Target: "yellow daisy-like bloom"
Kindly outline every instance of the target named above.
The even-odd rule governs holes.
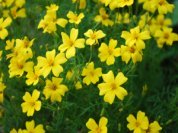
[[[148,129],[149,123],[147,116],[145,116],[145,113],[141,111],[138,111],[137,116],[137,118],[136,118],[131,114],[127,117],[127,121],[129,122],[127,126],[130,131],[134,131],[134,133],[144,133],[144,131]]]
[[[159,133],[162,129],[162,128],[157,121],[153,121],[155,122],[150,123],[148,129],[147,128],[146,133]]]
[[[130,60],[131,58],[133,62],[134,63],[143,61],[142,60],[142,51],[137,49],[137,48],[134,44],[133,46],[121,45],[120,52],[122,61],[123,61],[127,64]]]
[[[68,90],[67,86],[66,86],[62,84],[61,83],[63,79],[61,78],[57,78],[53,77],[51,82],[51,80],[46,80],[46,85],[43,91],[43,95],[44,94],[46,99],[49,99],[50,97],[51,102],[52,102],[56,101],[61,102],[62,98],[63,95],[64,97],[65,92],[69,91]]]
[[[111,105],[114,101],[116,95],[119,98],[117,99],[123,100],[126,95],[128,94],[126,90],[122,87],[120,86],[123,84],[127,81],[127,76],[126,78],[122,72],[119,72],[116,77],[114,77],[114,75],[112,71],[110,70],[107,74],[103,74],[102,77],[104,81],[104,83],[102,83],[98,84],[99,91],[100,89],[99,95],[104,95],[104,101],[110,103]]]
[[[107,127],[108,119],[105,117],[101,117],[99,121],[99,124],[97,124],[93,118],[89,118],[89,119],[86,124],[86,127],[90,130],[92,130],[87,133],[107,133]]]
[[[27,112],[27,116],[33,116],[35,110],[38,111],[41,109],[41,101],[38,100],[39,96],[40,96],[40,92],[39,91],[35,89],[32,94],[31,96],[29,92],[26,92],[24,96],[23,97],[24,102],[21,104],[22,109],[23,113]]]
[[[19,10],[19,8],[15,6],[10,9],[10,13],[13,18],[13,19],[20,18],[25,18],[26,16],[26,9],[24,8],[20,8]],[[4,13],[4,15],[5,15],[5,14]]]
[[[116,57],[120,56],[120,48],[115,48],[117,45],[117,40],[111,39],[110,38],[109,44],[110,45],[108,45],[104,43],[103,42],[99,48],[99,52],[100,52],[98,55],[99,59],[100,57],[101,62],[107,61],[106,62],[107,65],[111,65],[114,64],[115,60],[115,56]]]
[[[86,44],[89,45],[94,45],[98,44],[98,39],[100,39],[106,36],[106,34],[104,34],[102,30],[94,31],[90,29],[88,31],[83,34],[87,37],[89,38],[86,40]]]
[[[166,1],[168,0],[158,0],[158,3],[157,8],[159,13],[162,14],[167,14],[168,12],[172,13],[174,8],[174,4],[170,4]]]
[[[84,17],[84,15],[85,14],[81,13],[78,15],[71,11],[69,11],[67,15],[67,16],[69,19],[69,21],[70,23],[79,24]]]
[[[45,131],[42,124],[40,124],[35,127],[35,123],[33,119],[32,121],[27,121],[26,124],[26,129],[22,131],[24,132],[22,133],[45,133]]]
[[[31,85],[31,84],[35,85],[39,82],[39,78],[41,74],[41,72],[38,67],[34,67],[34,71],[29,71],[26,76],[27,79],[26,82],[27,85]]]
[[[4,40],[8,35],[8,32],[6,28],[7,27],[11,24],[12,20],[10,17],[8,17],[4,20],[3,18],[0,18],[0,39]]]
[[[99,12],[99,16],[98,14],[94,19],[96,22],[101,23],[103,24],[101,25],[107,26],[111,26],[115,23],[113,21],[109,19],[109,16],[106,12],[105,8],[100,8]]]
[[[84,42],[85,44],[85,39],[81,38],[77,39],[78,35],[78,29],[72,28],[70,32],[70,37],[65,33],[63,32],[61,33],[63,44],[61,44],[58,48],[58,50],[62,51],[60,52],[65,52],[66,50],[66,56],[68,59],[74,56],[75,56],[76,50],[75,48],[83,48],[85,47]]]
[[[37,57],[38,62],[37,67],[39,67],[41,72],[44,77],[47,77],[52,70],[53,75],[54,74],[57,78],[62,71],[63,71],[63,67],[60,65],[66,62],[68,60],[65,57],[64,53],[60,53],[56,55],[56,51],[54,50],[51,51],[47,51],[46,54],[46,58],[42,57],[41,56]]]
[[[82,76],[85,76],[83,80],[83,83],[86,83],[87,85],[92,84],[90,83],[96,84],[97,81],[98,83],[99,79],[99,78],[102,74],[102,69],[100,68],[96,68],[95,70],[94,66],[94,62],[90,62],[92,63],[88,63],[86,66],[86,68],[84,68],[82,72]]]
[[[134,0],[119,0],[118,3],[118,7],[131,6],[133,4]]]
[[[25,60],[28,60],[24,57],[20,57],[18,58],[12,58],[8,67],[9,67],[9,70],[10,78],[16,76],[20,76],[20,77],[22,76],[24,72],[28,72],[33,70],[33,62],[29,61],[28,62]]]
[[[145,31],[140,32],[140,30],[139,26],[136,27],[131,29],[130,32],[126,31],[122,31],[122,33],[121,37],[125,39],[126,41],[126,45],[133,46],[135,44],[137,48],[137,49],[141,50],[145,48],[145,44],[143,40],[146,40],[151,38],[150,35],[149,31],[145,30]]]
[[[178,41],[178,34],[172,32],[172,28],[170,28],[164,27],[163,30],[158,30],[156,31],[154,36],[158,39],[156,40],[158,45],[158,47],[162,48],[164,44],[169,45],[167,46],[172,46],[172,45],[174,41]]]

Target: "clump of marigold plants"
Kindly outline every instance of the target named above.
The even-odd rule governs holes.
[[[124,132],[143,133],[153,133],[178,131],[177,125],[178,123],[177,107],[178,99],[178,88],[176,72],[178,73],[177,50],[178,35],[174,29],[171,16],[176,6],[168,0],[136,0],[138,1],[130,0],[63,0],[59,1],[55,0],[49,0],[45,1],[39,0],[35,1],[17,0],[0,0],[0,91],[0,132],[21,133],[43,133],[47,132],[52,133],[64,132],[71,133],[76,132],[109,133]]]

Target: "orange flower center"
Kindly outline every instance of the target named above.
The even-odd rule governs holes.
[[[164,38],[167,39],[169,38],[169,34],[168,33],[164,33]]]
[[[51,87],[51,89],[55,91],[57,88],[57,87],[54,83]]]
[[[132,47],[128,50],[132,53],[136,52],[135,51],[135,48],[133,47]]]
[[[117,89],[117,85],[115,83],[111,83],[111,88],[112,90],[116,90]]]

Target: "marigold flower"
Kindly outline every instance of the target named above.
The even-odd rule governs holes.
[[[45,94],[46,99],[49,99],[50,97],[51,102],[52,102],[56,101],[61,102],[62,98],[63,95],[64,97],[65,92],[69,91],[68,90],[67,86],[66,86],[62,84],[61,83],[63,79],[61,78],[57,78],[53,77],[51,82],[51,80],[46,80],[46,85],[43,91],[44,96]]]
[[[172,28],[168,28],[166,27],[164,28],[162,29],[164,30],[158,30],[156,31],[154,36],[155,36],[157,40],[156,39],[158,46],[158,47],[162,48],[164,44],[169,45],[167,46],[172,46],[172,45],[174,41],[178,41],[178,34],[172,32]]]
[[[118,7],[131,6],[133,4],[134,0],[119,0],[118,3]]]
[[[104,83],[102,83],[98,84],[99,91],[100,89],[99,95],[104,95],[104,101],[110,103],[111,105],[114,101],[116,95],[119,98],[117,99],[123,100],[126,95],[128,94],[126,90],[122,87],[120,86],[123,84],[127,81],[127,76],[126,78],[122,72],[119,72],[116,77],[114,77],[114,75],[112,71],[110,70],[107,74],[103,74],[102,77],[104,81]]]
[[[98,83],[99,79],[99,78],[102,74],[102,69],[100,68],[96,68],[95,70],[94,66],[94,62],[90,62],[92,63],[88,63],[86,66],[86,68],[84,68],[82,72],[82,76],[85,76],[83,80],[83,83],[86,83],[87,85],[92,84],[90,83],[96,84],[97,81]]]
[[[18,129],[18,132],[17,130],[13,128],[10,132],[11,133],[23,133],[23,130],[22,129]]]
[[[90,29],[88,31],[83,34],[87,37],[89,38],[86,40],[86,44],[89,45],[94,45],[98,44],[98,39],[100,39],[106,36],[103,32],[102,30],[94,31]]]
[[[97,15],[94,19],[96,22],[101,23],[103,24],[101,25],[107,26],[111,26],[115,23],[113,21],[109,19],[109,16],[106,12],[105,8],[100,8],[99,11],[99,15]]]
[[[31,85],[31,84],[35,85],[39,82],[39,78],[41,74],[41,72],[39,68],[38,67],[34,67],[34,71],[29,71],[26,76],[27,79],[26,82],[27,85]]]
[[[42,124],[40,124],[35,127],[35,123],[33,119],[32,121],[27,121],[26,124],[26,129],[22,131],[24,132],[22,133],[45,133],[45,131]]]
[[[41,56],[37,57],[38,62],[37,67],[39,67],[42,75],[45,77],[47,77],[52,70],[53,75],[54,74],[57,78],[62,71],[63,71],[63,67],[60,65],[66,62],[68,60],[65,57],[64,53],[60,53],[56,55],[56,51],[54,49],[51,51],[47,51],[46,54],[46,58]]]
[[[135,45],[131,46],[126,46],[128,45],[124,46],[126,45],[121,45],[120,52],[122,61],[123,61],[127,64],[130,60],[131,58],[133,62],[134,63],[143,61],[142,60],[142,51],[138,49],[137,48]]]
[[[89,119],[86,124],[86,127],[90,130],[92,130],[87,133],[107,133],[107,127],[108,119],[105,117],[101,117],[99,121],[99,124],[97,124],[93,118],[89,118]]]
[[[170,4],[166,1],[168,0],[158,0],[158,3],[157,8],[159,13],[162,14],[167,14],[168,12],[172,13],[174,8],[174,5],[172,4]]]
[[[98,55],[99,59],[100,57],[101,62],[107,61],[106,62],[107,65],[111,65],[114,64],[115,60],[115,56],[116,57],[120,56],[120,48],[115,48],[117,44],[117,40],[111,39],[110,38],[109,44],[110,45],[108,45],[104,43],[103,42],[99,48],[99,52],[100,52]]]
[[[81,13],[78,15],[74,13],[71,11],[69,11],[67,15],[68,19],[69,17],[69,22],[72,23],[79,24],[84,17],[84,15],[85,14]]]
[[[18,58],[12,58],[8,67],[9,67],[9,70],[10,78],[16,76],[20,76],[20,77],[22,76],[24,72],[28,72],[33,70],[33,67],[34,63],[30,61],[27,61],[28,58],[24,57],[20,57]]]
[[[77,39],[78,35],[78,29],[72,28],[70,32],[70,37],[65,33],[63,32],[61,33],[63,44],[61,44],[58,48],[58,50],[62,51],[60,52],[65,52],[66,50],[66,56],[68,59],[74,56],[75,56],[76,50],[75,48],[83,48],[85,47],[84,42],[85,44],[85,39],[81,38]]]
[[[35,110],[38,111],[41,109],[41,101],[38,100],[39,96],[40,96],[40,92],[39,91],[35,89],[32,94],[31,96],[29,92],[26,92],[24,96],[23,97],[24,102],[21,104],[22,109],[23,113],[27,112],[27,116],[33,116]]]
[[[127,117],[127,121],[129,122],[127,126],[130,131],[134,131],[134,133],[144,133],[144,131],[148,129],[149,123],[147,116],[145,116],[145,113],[141,111],[138,111],[137,116],[137,118],[136,118],[131,114]]]
[[[155,122],[150,123],[148,129],[147,128],[146,133],[159,133],[162,129],[162,128],[157,121],[153,121]]]
[[[7,27],[11,24],[12,20],[10,17],[8,17],[4,20],[3,18],[0,18],[0,39],[4,40],[8,35],[8,32],[6,28]]]
[[[140,30],[139,26],[136,27],[131,29],[130,32],[126,31],[122,31],[122,33],[121,37],[125,39],[126,41],[126,45],[133,46],[135,44],[137,48],[137,49],[141,50],[145,48],[145,44],[143,40],[146,40],[151,38],[150,35],[149,31],[145,31],[147,30],[140,32]]]

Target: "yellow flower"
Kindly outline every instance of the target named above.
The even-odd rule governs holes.
[[[66,75],[66,79],[70,81],[74,81],[75,87],[77,90],[82,89],[82,85],[80,81],[78,81],[79,79],[79,75],[80,77],[79,72],[80,71],[76,71],[74,72],[73,70],[69,70]]]
[[[113,0],[98,0],[102,3],[106,5],[104,6],[108,6],[111,2]]]
[[[127,64],[130,60],[131,58],[133,62],[134,63],[143,61],[142,60],[142,51],[137,49],[137,48],[134,44],[133,46],[121,45],[120,52],[122,61],[123,61]]]
[[[157,121],[153,121],[155,122],[150,123],[148,129],[147,128],[146,133],[159,133],[160,131],[161,129],[162,131],[162,128]]]
[[[15,6],[10,9],[11,17],[12,15],[13,19],[20,18],[25,18],[26,16],[26,12],[25,8],[20,8],[19,10],[19,8]]]
[[[4,51],[0,50],[0,60],[1,62],[3,52]]]
[[[31,85],[31,84],[35,85],[39,82],[39,78],[41,74],[41,73],[38,67],[34,67],[34,71],[29,71],[26,76],[27,79],[26,82],[27,85]]]
[[[88,63],[86,66],[86,68],[84,68],[82,72],[82,76],[85,76],[83,80],[83,83],[86,83],[87,85],[92,84],[90,83],[96,84],[97,81],[98,83],[99,79],[99,78],[102,74],[102,69],[100,68],[96,68],[95,70],[94,66],[94,62],[90,62],[92,63]]]
[[[138,111],[137,116],[137,118],[136,118],[131,114],[127,117],[127,121],[129,122],[127,126],[130,131],[134,131],[134,133],[144,133],[144,131],[148,129],[149,123],[147,116],[145,116],[145,113],[141,111]]]
[[[53,4],[50,4],[52,5],[45,7],[47,8],[47,12],[45,16],[44,15],[44,19],[41,20],[38,25],[38,29],[42,28],[43,29],[43,33],[52,33],[56,31],[57,29],[56,24],[62,27],[63,28],[65,27],[68,22],[66,19],[62,18],[57,18],[57,11],[59,7],[57,5]]]
[[[126,95],[128,94],[126,90],[122,87],[120,86],[123,84],[127,81],[127,76],[126,78],[122,72],[119,72],[116,77],[114,77],[114,75],[112,71],[110,70],[107,74],[103,74],[102,77],[104,81],[104,83],[102,83],[98,84],[98,87],[100,91],[99,95],[104,95],[104,101],[110,103],[111,105],[114,101],[116,95],[119,98],[117,99],[123,100]]]
[[[57,78],[62,71],[63,71],[63,67],[60,65],[66,62],[67,61],[65,57],[64,53],[60,53],[56,55],[56,52],[54,48],[52,51],[47,51],[46,54],[46,58],[45,58],[41,56],[37,57],[38,62],[37,67],[39,67],[41,72],[44,77],[47,77],[52,70],[53,75],[54,74]]]
[[[26,0],[15,0],[15,6],[21,8],[22,8],[23,5],[24,7],[25,1]],[[12,1],[13,0],[11,0],[11,1]]]
[[[58,50],[62,51],[60,52],[65,52],[66,50],[66,56],[68,59],[74,56],[75,56],[76,50],[75,48],[83,48],[85,47],[84,42],[85,44],[85,39],[81,38],[77,39],[78,35],[78,29],[72,28],[70,32],[70,37],[65,33],[63,32],[61,33],[63,44],[61,44],[58,48]]]
[[[122,33],[121,37],[125,39],[126,41],[126,45],[133,46],[135,44],[138,50],[141,50],[145,48],[145,44],[143,40],[146,40],[151,38],[150,35],[149,31],[145,31],[147,30],[140,32],[140,30],[139,26],[136,27],[131,29],[130,32],[126,31],[122,31]]]
[[[172,13],[174,8],[174,4],[170,4],[166,1],[168,0],[158,0],[158,4],[157,7],[158,5],[157,9],[158,7],[158,12],[161,14],[167,14],[168,12]]]
[[[56,101],[61,102],[62,98],[63,95],[64,97],[65,92],[69,91],[68,90],[67,86],[66,86],[62,84],[61,83],[63,79],[61,78],[57,78],[53,77],[51,82],[51,80],[46,80],[46,85],[43,91],[44,96],[45,94],[46,99],[49,99],[50,97],[51,102],[52,102]]]
[[[157,40],[156,39],[158,46],[158,47],[162,48],[164,44],[169,45],[167,46],[172,46],[173,42],[174,41],[178,41],[178,34],[172,32],[172,28],[170,28],[164,27],[163,30],[158,30],[156,31],[154,36],[155,36]]]
[[[10,17],[8,17],[4,20],[3,18],[0,18],[0,39],[4,40],[8,35],[8,32],[6,28],[7,27],[11,24],[12,20]]]
[[[98,14],[94,19],[96,22],[101,23],[103,24],[101,25],[107,26],[111,26],[115,23],[113,21],[109,19],[109,15],[107,14],[105,9],[104,8],[100,8],[99,12],[99,16]]]
[[[27,61],[26,57],[21,57],[23,56],[16,58],[12,58],[8,67],[9,67],[9,70],[10,78],[16,76],[20,76],[20,77],[22,76],[24,72],[28,72],[33,70],[33,62],[29,61],[27,63]]]
[[[90,130],[92,130],[87,133],[107,133],[107,127],[108,119],[105,117],[101,117],[99,121],[99,124],[97,124],[93,118],[89,118],[89,119],[86,124],[86,127]]]
[[[102,30],[94,31],[90,29],[88,31],[83,34],[87,37],[89,38],[86,40],[86,44],[89,45],[94,45],[98,44],[98,39],[100,39],[106,36],[106,34],[104,34]]]
[[[23,130],[22,129],[18,129],[18,131],[15,131],[17,130],[13,128],[10,132],[11,133],[23,133]]]
[[[5,84],[0,81],[0,103],[3,103],[4,97],[3,92],[6,87],[7,86],[3,85]]]
[[[150,12],[153,13],[157,10],[158,0],[143,0],[145,1],[142,0],[144,2],[143,6],[143,10],[144,8],[145,10]],[[140,2],[142,1],[140,0]]]
[[[13,40],[8,40],[6,41],[6,45],[5,50],[11,50],[15,47],[14,46],[15,39],[11,39]]]
[[[35,110],[38,111],[41,109],[41,101],[38,100],[39,96],[40,96],[40,92],[39,91],[35,89],[32,94],[32,97],[29,92],[26,92],[24,96],[23,97],[24,102],[21,104],[22,109],[23,113],[27,112],[27,116],[33,116]]]
[[[27,121],[26,124],[26,129],[22,131],[24,132],[22,133],[45,133],[45,129],[44,131],[43,126],[44,125],[40,124],[35,127],[35,123],[33,119],[32,121]]]
[[[69,21],[70,23],[79,24],[84,17],[84,14],[82,13],[81,12],[78,16],[77,14],[72,12],[73,11],[69,11],[67,15],[67,16],[69,19]]]
[[[51,4],[50,6],[46,6],[47,12],[47,13],[52,12],[56,12],[59,8],[60,7],[55,4]]]
[[[108,45],[104,43],[103,42],[99,48],[99,52],[100,52],[98,56],[100,58],[101,62],[107,61],[106,62],[107,65],[111,65],[114,64],[115,60],[115,56],[116,57],[120,56],[120,48],[115,48],[117,44],[117,40],[111,39],[110,38],[109,44],[110,45]]]
[[[131,6],[133,4],[134,0],[119,0],[118,3],[118,7]]]

